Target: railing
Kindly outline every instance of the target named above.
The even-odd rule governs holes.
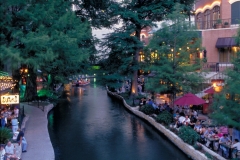
[[[224,62],[206,62],[208,63],[204,63],[202,66],[202,70],[213,72],[221,72],[226,70],[227,69],[232,69],[234,67],[232,63]]]
[[[210,84],[212,81],[213,80],[226,79],[227,77],[227,75],[225,73],[219,72],[218,73],[212,76],[205,80],[205,83]]]
[[[201,30],[212,29],[225,28],[229,28],[233,25],[234,25],[238,26],[239,24],[239,19],[235,18],[230,18],[228,19],[219,19],[215,20],[203,21],[199,21],[191,22],[191,24],[196,26],[197,29]]]

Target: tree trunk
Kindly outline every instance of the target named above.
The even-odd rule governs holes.
[[[132,96],[137,95],[138,95],[138,81],[137,83],[138,75],[138,65],[139,65],[138,63],[140,48],[137,48],[134,55],[133,56],[133,69],[134,67],[132,78],[131,93]],[[136,33],[135,35],[138,39],[140,42],[140,37],[141,29],[136,29]]]
[[[35,72],[34,74],[33,68],[30,68],[29,66],[28,71],[28,75],[26,75],[26,88],[24,96],[24,100],[28,100],[27,101],[35,99],[37,96],[37,85],[36,80],[37,76]]]

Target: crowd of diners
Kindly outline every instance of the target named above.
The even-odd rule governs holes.
[[[171,125],[170,123],[170,128],[174,128],[177,130],[182,126],[189,126],[195,130],[200,136],[199,142],[203,144],[207,147],[219,153],[221,153],[222,156],[226,158],[235,158],[240,155],[240,144],[239,139],[233,139],[232,141],[232,138],[229,134],[229,128],[226,126],[212,126],[208,124],[207,125],[205,124],[206,120],[207,119],[200,119],[197,111],[186,105],[187,106],[183,106],[175,105],[174,107],[170,107],[168,103],[166,101],[162,104],[158,104],[154,103],[152,99],[148,99],[142,98],[139,105],[140,107],[144,105],[148,105],[153,107],[154,109],[156,114],[161,114],[161,112],[166,111],[170,112],[173,116],[173,121]]]
[[[22,148],[22,152],[26,152],[27,144],[27,142],[24,136],[24,132],[19,128],[19,124],[18,120],[19,114],[19,107],[17,106],[1,106],[0,108],[1,128],[6,128],[10,129],[13,135],[14,136],[10,139],[8,141],[6,144],[0,144],[0,160],[16,160],[20,159],[16,153],[16,146],[12,143],[14,142],[18,144]]]

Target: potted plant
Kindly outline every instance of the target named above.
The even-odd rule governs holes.
[[[222,20],[221,19],[217,19],[215,24],[214,25],[216,29],[218,28],[222,28]]]
[[[10,140],[12,136],[12,135],[11,131],[7,128],[0,128],[0,144],[6,144],[8,140]]]
[[[230,22],[224,22],[224,27],[227,28],[230,26],[229,23]]]

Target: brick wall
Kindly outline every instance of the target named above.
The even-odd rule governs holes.
[[[229,0],[221,0],[221,5],[220,9],[221,19],[227,19],[231,18],[231,4],[227,1]]]
[[[233,37],[237,32],[237,28],[224,28],[220,29],[206,30],[202,31],[202,47],[204,47],[207,51],[207,56],[208,62],[218,62],[219,60],[219,55],[218,50],[215,46],[218,38],[223,37]]]

